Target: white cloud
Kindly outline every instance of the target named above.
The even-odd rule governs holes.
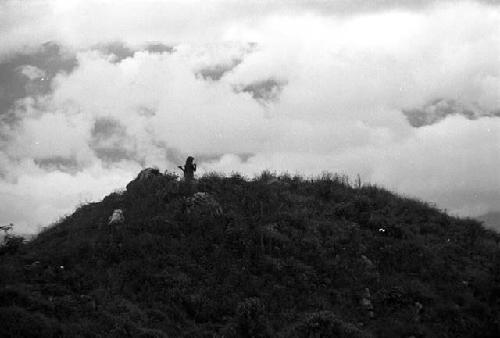
[[[27,77],[28,79],[32,80],[40,78],[43,78],[46,74],[46,72],[42,70],[35,66],[27,65],[25,66],[24,66],[20,69],[21,73]]]
[[[84,119],[80,116],[65,115],[61,113],[46,113],[37,118],[27,118],[22,121],[22,124],[17,131],[16,135],[7,148],[7,152],[11,157],[20,159],[27,158],[40,159],[53,157],[72,158],[77,158],[83,161],[88,160],[89,154],[88,143],[88,120]]]

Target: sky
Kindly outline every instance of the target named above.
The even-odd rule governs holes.
[[[237,1],[129,1],[0,1],[0,198],[0,224],[13,222],[20,233],[32,233],[70,213],[80,204],[99,200],[109,193],[120,190],[146,166],[172,171],[191,154],[198,164],[198,174],[214,171],[229,174],[236,171],[250,177],[264,170],[311,176],[329,172],[361,177],[362,182],[380,185],[400,194],[433,203],[452,214],[472,217],[500,210],[500,26],[500,7],[496,1],[433,1],[429,0]]]

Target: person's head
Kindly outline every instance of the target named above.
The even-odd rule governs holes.
[[[195,159],[191,156],[189,156],[186,161],[186,163],[191,164],[194,160]]]

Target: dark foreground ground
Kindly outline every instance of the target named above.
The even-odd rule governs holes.
[[[172,174],[159,174],[131,182],[124,193],[113,193],[100,202],[84,205],[27,244],[13,242],[0,248],[0,337],[219,337],[372,337],[500,337],[500,237],[474,221],[454,218],[422,202],[401,197],[374,186],[351,186],[343,177],[327,176],[314,180],[265,174],[252,181],[236,175],[227,178],[209,174],[190,184],[181,182]],[[122,209],[124,219],[108,224],[114,209]]]

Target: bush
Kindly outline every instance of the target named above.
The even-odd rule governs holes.
[[[24,238],[20,236],[12,235],[8,235],[4,238],[4,242],[0,248],[0,255],[5,254],[12,254],[18,251],[22,246],[24,242]]]
[[[306,314],[299,324],[291,330],[290,336],[297,337],[341,337],[345,338],[350,337],[354,338],[371,337],[368,333],[364,332],[354,325],[350,323],[345,322],[337,317],[335,314],[329,311],[320,311]]]
[[[26,337],[26,338],[33,337],[52,337],[61,336],[61,332],[60,329],[55,321],[48,318],[39,313],[31,313],[21,308],[14,306],[8,307],[0,307],[0,316],[2,323],[0,326],[0,336],[6,338],[13,337],[11,338]]]
[[[248,298],[238,304],[236,311],[236,332],[239,337],[266,337],[270,336],[268,325],[266,320],[265,307],[258,298]]]

